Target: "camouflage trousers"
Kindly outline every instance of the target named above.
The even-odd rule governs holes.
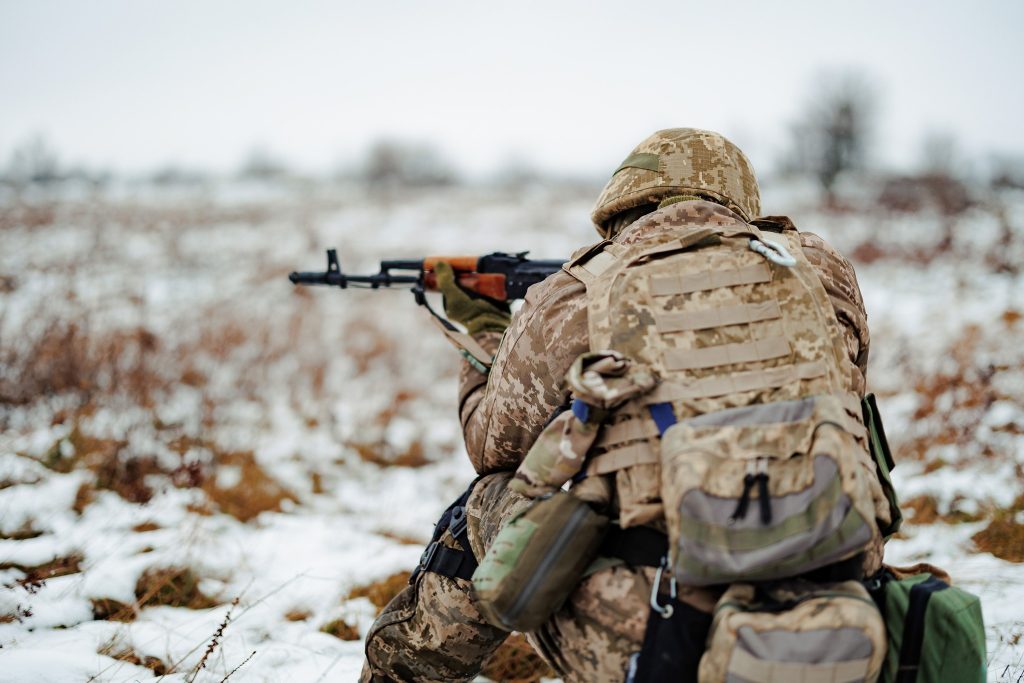
[[[415,582],[389,603],[368,632],[362,681],[465,681],[477,675],[484,661],[509,635],[485,622],[476,607],[469,582],[423,571]],[[630,657],[641,649],[648,614],[651,587],[655,572],[652,568],[633,569],[621,564],[596,571],[582,581],[559,612],[543,628],[526,636],[537,651],[566,682],[624,681]],[[522,510],[530,501],[506,488],[512,473],[500,473],[480,479],[468,500],[469,538],[475,556],[482,557],[505,520]],[[680,597],[709,612],[715,599],[696,592]],[[450,547],[458,547],[447,533],[441,540]]]
[[[500,646],[509,633],[487,624],[477,609],[469,581],[422,571],[415,581],[386,606],[367,634],[365,648],[367,658],[360,681],[366,682],[406,681],[413,682],[465,681],[475,678],[486,658]],[[640,651],[644,640],[652,584],[656,573],[653,568],[631,568],[618,561],[599,560],[607,566],[586,576],[562,607],[540,630],[526,635],[536,650],[566,682],[624,681],[632,655]],[[527,499],[506,488],[512,473],[498,473],[478,480],[467,502],[469,541],[475,556],[481,559],[505,521],[529,504]],[[679,586],[679,599],[704,612],[712,612],[720,591]],[[881,562],[881,544],[867,553],[866,564],[874,568]],[[458,548],[457,543],[447,532],[441,539],[446,546]]]
[[[360,680],[364,682],[431,682],[472,680],[478,673],[485,659],[502,644],[508,633],[487,623],[477,609],[469,581],[424,571],[385,607],[367,634],[365,644],[366,660]],[[478,479],[466,504],[470,545],[475,556],[481,558],[503,522],[523,508],[528,500],[506,489],[512,473],[501,473]],[[459,548],[459,543],[446,531],[439,541],[448,547]]]

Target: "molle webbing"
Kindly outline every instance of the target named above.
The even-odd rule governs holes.
[[[666,382],[661,384],[645,397],[646,402],[655,403],[659,402],[710,398],[744,392],[775,388],[801,380],[818,378],[826,374],[825,364],[820,361],[810,362],[708,377],[696,379],[688,383]]]
[[[659,431],[652,421],[633,417],[632,419],[604,426],[596,444],[601,447],[606,447],[659,436]]]
[[[594,456],[588,459],[586,470],[587,476],[606,474],[638,465],[647,464],[657,464],[659,460],[659,452],[648,443],[642,442],[616,449],[600,455]]]
[[[655,315],[655,322],[658,332],[665,333],[692,330],[697,330],[776,319],[782,316],[778,301],[770,300],[761,303],[719,307],[695,311],[675,313],[671,312],[662,312]]]
[[[607,451],[589,458],[586,470],[587,475],[604,474],[642,464],[654,464],[659,461],[658,446],[653,442],[660,434],[660,430],[652,420],[632,415],[630,419],[604,427],[594,445]],[[800,422],[807,419],[813,410],[816,398],[805,398],[796,400],[746,406],[707,413],[687,420],[687,424],[696,427],[716,426],[729,427],[758,425],[769,426]],[[831,419],[843,430],[862,440],[867,437],[865,428],[850,412],[856,400],[846,395],[836,395],[836,399],[843,405],[843,412],[834,414]],[[649,395],[645,398],[651,405],[666,404]]]
[[[738,343],[733,343],[694,349],[670,349],[665,352],[663,360],[665,366],[669,371],[700,369],[728,365],[769,360],[790,355],[791,346],[785,337],[772,337],[767,339]]]
[[[651,296],[664,296],[690,293],[747,284],[757,284],[771,281],[771,271],[767,264],[758,263],[738,269],[715,271],[706,271],[688,274],[651,276],[650,280]]]

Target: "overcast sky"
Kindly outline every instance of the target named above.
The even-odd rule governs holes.
[[[818,73],[857,69],[879,87],[877,158],[890,165],[908,165],[918,159],[923,136],[931,132],[953,133],[971,157],[1024,154],[1024,2],[1015,1],[710,2],[485,2],[178,0],[0,0],[0,164],[17,144],[36,132],[45,136],[66,161],[136,171],[168,163],[231,170],[258,144],[307,169],[327,169],[362,152],[370,141],[384,136],[429,141],[470,171],[484,171],[516,158],[567,172],[595,173],[614,168],[636,142],[658,127],[693,126],[720,130],[740,144],[759,168],[771,167],[787,144],[787,123],[798,117]]]

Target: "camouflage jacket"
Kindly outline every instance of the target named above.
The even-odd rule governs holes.
[[[534,442],[553,412],[567,401],[569,394],[565,381],[566,373],[579,355],[589,350],[586,292],[582,284],[566,273],[559,272],[529,289],[523,306],[504,335],[486,332],[476,338],[489,352],[498,349],[491,372],[485,377],[465,363],[460,380],[460,414],[467,451],[474,467],[480,474],[516,468]],[[867,320],[862,297],[852,265],[823,239],[811,233],[800,232],[804,252],[823,283],[844,333],[846,350],[854,364],[852,384],[860,394],[864,393],[869,343]],[[653,237],[641,222],[628,227],[614,240],[627,245]],[[761,228],[793,226],[789,218],[773,216],[756,221]],[[699,200],[702,215],[712,215],[722,212],[735,216],[728,208]]]

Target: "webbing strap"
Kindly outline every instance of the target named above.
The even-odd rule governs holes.
[[[815,361],[806,363],[796,364],[697,379],[687,384],[667,382],[661,384],[645,397],[645,402],[651,403],[706,398],[779,387],[801,380],[813,379],[825,375],[827,369],[822,361]]]
[[[771,300],[758,303],[748,303],[732,306],[711,308],[702,310],[672,313],[655,313],[655,321],[658,332],[663,334],[682,331],[710,329],[724,326],[750,323],[781,318],[781,310],[777,301]]]
[[[870,658],[827,663],[776,662],[759,659],[740,647],[734,647],[729,663],[727,673],[754,683],[770,683],[774,681],[791,681],[803,683],[851,683],[865,680],[870,666]]]
[[[928,603],[934,593],[947,589],[950,586],[935,577],[931,576],[924,581],[913,586],[909,593],[907,610],[905,616],[903,635],[899,656],[899,669],[895,683],[916,683],[925,633],[925,619]]]
[[[648,464],[657,464],[659,460],[659,455],[657,450],[647,443],[640,443],[617,449],[589,458],[587,463],[586,476],[592,476],[606,474],[637,465]]]
[[[656,403],[648,406],[649,411],[659,431],[659,436],[664,435],[665,431],[677,422],[674,411],[670,403]]]
[[[444,512],[436,525],[430,542],[422,554],[418,565],[409,577],[409,584],[414,585],[421,572],[428,571],[453,578],[470,579],[478,564],[471,547],[468,535],[468,516],[466,505],[474,487],[481,477],[479,475],[460,496]],[[442,538],[446,530],[464,550],[452,549],[442,543]]]
[[[428,571],[452,578],[458,578],[466,580],[470,580],[478,565],[472,554],[463,550],[458,550],[445,546],[439,540],[429,544],[421,559],[419,571]]]
[[[573,414],[580,422],[585,423],[589,421],[591,410],[591,406],[580,399],[574,399],[571,405],[571,409]]]
[[[616,524],[609,526],[601,545],[599,553],[600,557],[611,557],[620,559],[634,567],[646,566],[653,567],[659,567],[663,558],[668,552],[668,538],[666,534],[648,526],[638,526],[624,529]]]
[[[727,365],[768,360],[788,355],[791,351],[788,339],[780,336],[747,342],[726,344],[696,349],[671,349],[665,352],[663,360],[665,366],[669,371],[699,369]]]
[[[609,447],[628,442],[659,436],[660,432],[650,421],[642,418],[633,417],[631,419],[602,427],[601,433],[595,445],[603,447]]]
[[[697,273],[674,275],[651,275],[650,280],[650,290],[652,296],[664,296],[678,294],[683,294],[726,287],[767,282],[771,280],[771,270],[765,262],[760,262],[755,264],[738,269],[722,270],[710,270]]]
[[[590,283],[615,264],[619,256],[624,253],[626,248],[621,245],[610,241],[604,240],[584,250],[564,265],[562,269],[589,287]]]
[[[440,320],[432,317],[431,319],[447,338],[476,369],[486,374],[491,366],[494,358],[470,335],[446,328]]]

